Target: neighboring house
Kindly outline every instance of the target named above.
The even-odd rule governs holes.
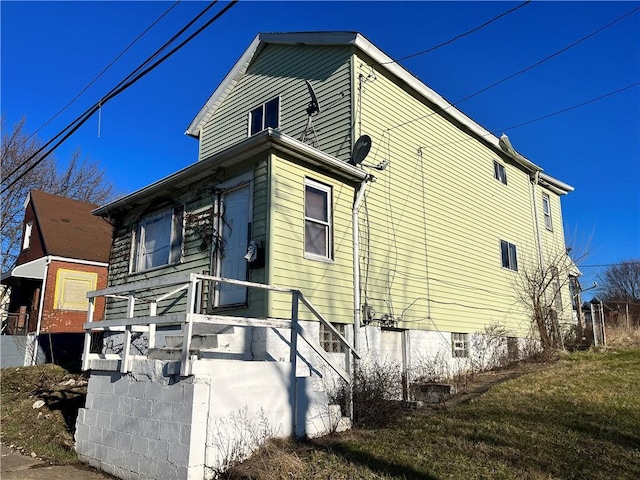
[[[112,234],[111,225],[103,219],[91,214],[96,205],[46,193],[38,190],[32,190],[26,199],[21,250],[14,267],[2,275],[2,284],[10,288],[7,318],[2,333],[8,335],[3,341],[18,340],[24,345],[23,337],[34,338],[38,345],[46,353],[46,361],[78,369],[82,350],[83,324],[86,320],[88,304],[86,292],[106,286],[108,261]],[[95,319],[101,318],[104,313],[104,299],[96,304]],[[35,357],[27,355],[23,364],[37,363]]]
[[[179,461],[161,460],[187,472],[183,478],[198,478],[215,466],[214,417],[247,404],[256,410],[288,390],[294,417],[300,418],[299,381],[303,377],[307,405],[315,405],[318,380],[331,377],[319,357],[343,360],[347,347],[323,320],[280,292],[210,280],[214,276],[299,290],[331,325],[360,353],[362,366],[398,363],[407,376],[422,361],[440,358],[450,372],[465,366],[474,353],[474,342],[491,325],[500,325],[506,333],[503,347],[515,356],[523,338],[531,337],[531,313],[518,301],[521,273],[566,252],[560,198],[574,188],[552,177],[513,149],[506,137],[496,137],[437,94],[357,32],[259,34],[188,126],[187,134],[199,140],[198,162],[95,211],[116,224],[110,261],[109,288],[94,295],[110,297],[105,324],[128,332],[111,337],[102,356],[85,355],[85,368],[92,368],[89,404],[79,420],[78,453],[88,461],[119,476],[123,470],[152,478],[140,456],[137,466],[113,463],[105,433],[84,417],[104,411],[92,399],[151,387],[137,384],[153,378],[163,386],[154,395],[198,398],[177,422],[205,428],[205,447],[187,442],[190,454]],[[235,332],[208,349],[184,349],[177,363],[166,360],[174,343],[161,323],[171,320],[189,337],[198,329],[191,322],[212,326],[235,325]],[[553,306],[560,322],[572,323],[572,297],[564,279],[557,279],[561,290]],[[285,325],[294,318],[300,320],[307,342],[300,347]],[[308,413],[305,424],[282,430],[280,434],[311,432]],[[158,359],[153,376],[144,366],[147,346],[150,357]],[[292,385],[282,369],[290,361],[294,363]],[[329,355],[307,349],[315,340]],[[172,372],[186,379],[181,383],[167,380]],[[305,374],[296,371],[296,361],[309,366]],[[198,402],[208,404],[210,416],[204,416]],[[110,369],[124,372],[115,383]],[[264,370],[250,374],[248,362]],[[170,278],[183,287],[172,289]],[[136,424],[129,416],[121,422]],[[135,395],[143,403],[152,399]],[[140,316],[139,325],[129,317]]]

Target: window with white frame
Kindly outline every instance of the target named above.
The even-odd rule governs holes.
[[[333,332],[322,322],[320,322],[320,344],[324,350],[330,353],[345,353],[345,346]],[[332,323],[332,325],[344,338],[346,331],[345,324]]]
[[[544,216],[545,226],[548,230],[552,230],[552,221],[550,203],[550,198],[548,194],[543,194],[542,199],[543,212]]]
[[[500,240],[501,253],[501,257],[502,267],[515,271],[518,271],[517,252],[516,245],[511,243],[504,240]]]
[[[280,98],[277,97],[251,110],[249,116],[249,137],[267,128],[279,128],[280,106]]]
[[[494,177],[502,183],[506,185],[507,181],[506,170],[504,165],[495,160],[494,161]]]
[[[455,358],[464,358],[469,357],[469,341],[468,334],[464,333],[451,333],[452,356]]]
[[[305,183],[305,253],[314,256],[330,259],[332,258],[332,233],[331,200],[332,194],[331,187],[306,178]]]
[[[167,209],[144,218],[136,224],[134,234],[133,253],[131,272],[139,272],[180,262],[182,251],[183,223],[183,216],[184,208],[180,206],[173,209]]]
[[[24,233],[22,249],[25,250],[29,248],[30,248],[30,243],[32,232],[33,226],[33,222],[28,222],[25,226]]]

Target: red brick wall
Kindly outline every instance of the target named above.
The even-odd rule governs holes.
[[[106,288],[107,284],[107,267],[101,267],[70,262],[56,261],[52,261],[49,266],[46,282],[41,328],[41,333],[65,333],[84,332],[82,326],[87,320],[87,311],[58,310],[54,308],[54,304],[57,273],[59,269],[64,269],[85,272],[98,273],[96,289]],[[103,297],[97,297],[95,305],[94,321],[104,319],[105,301]]]
[[[17,261],[17,265],[23,264],[42,257],[45,256],[44,247],[42,243],[41,234],[38,227],[38,224],[35,219],[35,214],[31,203],[30,201],[26,208],[23,223],[23,227],[20,246],[21,251],[20,252]],[[28,249],[22,250],[22,246],[24,241],[24,226],[31,221],[33,224],[30,240],[30,245]]]

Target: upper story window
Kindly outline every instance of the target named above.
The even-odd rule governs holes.
[[[30,244],[33,226],[33,222],[28,222],[25,226],[23,241],[22,249],[25,250],[29,248],[30,248]]]
[[[505,166],[498,162],[499,161],[494,160],[494,177],[501,182],[506,185],[507,183],[507,178]]]
[[[180,262],[182,251],[183,223],[183,206],[172,209],[168,209],[149,216],[138,222],[135,227],[131,272],[139,272],[162,266]]]
[[[502,267],[515,271],[518,271],[517,254],[517,250],[516,245],[503,240],[500,241],[501,251],[501,255]]]
[[[543,194],[542,199],[543,212],[544,216],[545,226],[548,230],[552,230],[552,220],[550,204],[550,198],[548,194]]]
[[[280,106],[280,98],[277,97],[251,110],[249,117],[249,137],[267,128],[279,128]]]
[[[305,185],[305,253],[314,256],[330,259],[332,258],[332,247],[331,243],[332,233],[331,202],[331,187],[306,178]]]

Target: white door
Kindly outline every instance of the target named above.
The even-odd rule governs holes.
[[[244,257],[247,252],[250,221],[250,184],[246,184],[221,194],[219,208],[221,214],[219,218],[222,238],[222,248],[219,253],[218,264],[218,276],[231,279],[247,280],[247,262]],[[222,284],[218,287],[217,306],[224,306],[242,304],[247,302],[247,288],[228,284]]]

